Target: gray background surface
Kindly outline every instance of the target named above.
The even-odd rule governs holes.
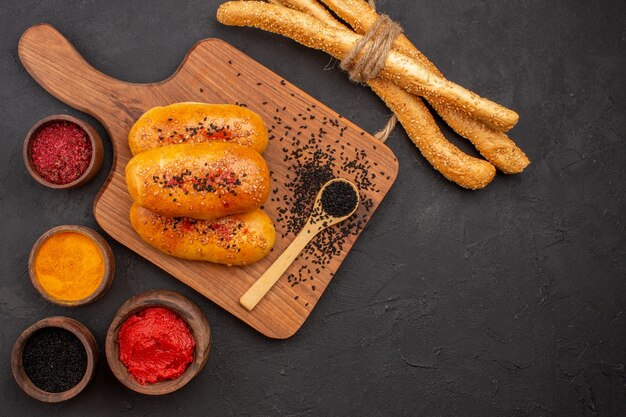
[[[401,23],[407,34],[452,80],[518,111],[522,119],[510,134],[533,161],[527,172],[516,176],[499,175],[483,192],[467,192],[446,181],[428,165],[400,128],[387,141],[401,162],[398,180],[303,328],[290,340],[272,342],[127,249],[110,240],[118,263],[115,283],[103,299],[85,308],[64,309],[45,302],[28,281],[27,259],[32,243],[47,229],[60,224],[80,224],[96,227],[90,206],[111,165],[111,144],[97,121],[62,104],[40,88],[23,70],[15,51],[20,34],[33,23],[48,22],[57,27],[95,67],[112,76],[132,82],[159,81],[173,72],[194,42],[210,36],[226,40],[370,132],[384,125],[389,112],[370,90],[350,83],[337,68],[325,71],[329,57],[259,30],[223,27],[213,18],[219,1],[3,1],[0,7],[0,110],[3,136],[0,142],[0,213],[2,221],[0,252],[0,416],[230,415],[351,416],[626,416],[625,381],[626,329],[625,146],[626,38],[624,2],[616,1],[379,1],[379,7]],[[61,314],[80,319],[94,332],[102,349],[106,330],[117,307],[131,295],[152,288],[169,288],[187,295],[201,307],[212,325],[214,344],[206,369],[185,388],[171,395],[154,398],[133,393],[118,383],[102,359],[95,380],[75,399],[60,405],[43,405],[22,394],[10,375],[9,356],[13,342],[25,327],[46,316]],[[21,160],[22,137],[38,119],[53,113],[72,113],[93,122],[105,140],[106,154],[103,170],[91,184],[73,191],[51,191],[30,179]],[[470,149],[446,129],[453,142]]]

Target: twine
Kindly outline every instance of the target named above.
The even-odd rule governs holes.
[[[392,45],[398,35],[402,34],[402,28],[396,23],[391,20],[387,15],[381,14],[370,30],[358,41],[347,55],[342,59],[340,64],[341,68],[348,72],[351,81],[359,83],[365,83],[369,80],[376,77],[380,71],[384,68],[387,56],[392,48]],[[385,142],[391,134],[397,123],[397,117],[393,113],[386,125],[374,135],[380,142]],[[368,0],[369,5],[376,11],[375,0]]]
[[[389,137],[393,131],[397,123],[397,118],[395,114],[392,114],[385,126],[380,130],[374,134],[374,137],[380,141],[384,143]]]
[[[368,32],[361,38],[341,61],[341,68],[347,71],[351,81],[359,83],[365,83],[369,80],[376,77],[385,65],[386,59],[389,52],[396,37],[402,32],[402,28],[398,24],[394,22],[386,15],[380,15],[376,22]]]

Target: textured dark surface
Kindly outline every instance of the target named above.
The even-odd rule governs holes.
[[[2,238],[0,264],[0,415],[116,416],[120,415],[459,416],[626,416],[625,360],[626,352],[626,256],[625,205],[626,14],[621,1],[380,1],[379,7],[405,26],[405,32],[449,78],[519,112],[522,120],[510,133],[534,162],[523,175],[498,177],[482,192],[461,191],[432,170],[399,128],[387,142],[401,162],[398,180],[306,324],[291,340],[276,341],[266,339],[136,255],[111,241],[118,265],[115,283],[103,299],[87,307],[64,309],[45,302],[30,285],[27,272],[28,253],[36,238],[50,227],[71,222],[96,227],[90,205],[110,166],[110,145],[101,125],[50,97],[23,70],[15,53],[19,36],[30,24],[52,22],[96,68],[117,78],[138,82],[158,81],[173,72],[189,48],[199,39],[219,36],[371,132],[382,126],[389,112],[368,89],[349,83],[345,75],[331,65],[327,56],[258,30],[222,27],[213,19],[218,1],[47,1],[4,1],[0,7],[0,110],[4,117],[0,156]],[[206,369],[183,390],[161,398],[144,397],[121,386],[101,359],[95,379],[79,397],[59,405],[43,405],[23,394],[10,375],[9,357],[12,344],[25,327],[46,316],[61,314],[80,319],[92,330],[103,348],[105,332],[117,307],[131,295],[154,287],[178,290],[199,304],[211,323],[215,342]],[[54,191],[43,188],[28,176],[21,159],[22,137],[44,115],[67,112],[93,121],[105,140],[105,168],[91,184],[74,191]]]

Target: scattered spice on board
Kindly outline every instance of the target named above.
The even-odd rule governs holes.
[[[77,124],[67,121],[53,121],[45,124],[36,131],[31,150],[31,156],[35,170],[43,179],[51,183],[60,185],[67,184],[80,178],[88,168],[92,157],[92,146],[87,133]]]
[[[288,163],[286,176],[287,180],[283,187],[274,187],[270,198],[280,203],[276,219],[277,229],[283,237],[298,234],[308,219],[318,192],[325,183],[334,178],[346,178],[353,182],[359,191],[360,206],[355,215],[343,222],[322,231],[307,246],[301,255],[306,263],[296,272],[288,275],[287,280],[292,287],[312,281],[330,263],[333,258],[342,252],[346,240],[353,235],[358,235],[365,225],[368,214],[374,204],[370,195],[381,192],[373,181],[373,174],[385,175],[378,168],[377,163],[368,159],[365,150],[358,148],[341,136],[348,128],[341,120],[340,116],[334,118],[320,115],[313,104],[305,111],[297,114],[299,122],[290,126],[291,120],[283,120],[279,115],[273,116],[273,124],[268,127],[269,139],[283,152],[283,161]],[[322,127],[315,127],[306,121],[321,122]],[[336,147],[330,146],[333,141],[336,145],[341,142],[342,146]],[[280,112],[282,108],[276,108],[276,113]]]
[[[85,374],[87,363],[87,357],[85,349],[78,337],[66,329],[55,327],[47,327],[37,331],[30,336],[25,344],[22,355],[22,363],[25,373],[34,385],[44,391],[52,393],[64,392],[76,386],[82,379]]]
[[[104,270],[105,258],[100,248],[90,237],[78,232],[61,232],[49,236],[41,245],[35,255],[35,273],[38,283],[47,294],[56,299],[66,301],[77,301],[85,298],[92,294],[99,286],[104,277]]]
[[[149,307],[129,317],[122,325],[118,334],[118,339],[121,362],[126,366],[130,374],[142,385],[175,379],[181,376],[193,360],[195,345],[195,340],[186,322],[176,313],[164,307]]]
[[[334,217],[342,217],[347,215],[354,210],[358,202],[358,198],[354,189],[349,183],[342,181],[335,181],[326,187],[322,193],[321,200],[322,208],[325,212]]]

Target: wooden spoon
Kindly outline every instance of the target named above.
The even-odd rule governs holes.
[[[311,215],[301,231],[280,256],[266,271],[244,294],[240,299],[240,303],[250,312],[265,295],[269,291],[306,246],[318,233],[327,228],[343,221],[352,216],[357,209],[360,201],[357,187],[351,182],[345,179],[339,178],[331,180],[324,184],[318,193],[315,201]],[[356,201],[352,210],[348,213],[339,217],[334,216],[325,211],[322,202],[322,196],[327,187],[336,182],[343,182],[349,184],[353,189],[356,195]]]

